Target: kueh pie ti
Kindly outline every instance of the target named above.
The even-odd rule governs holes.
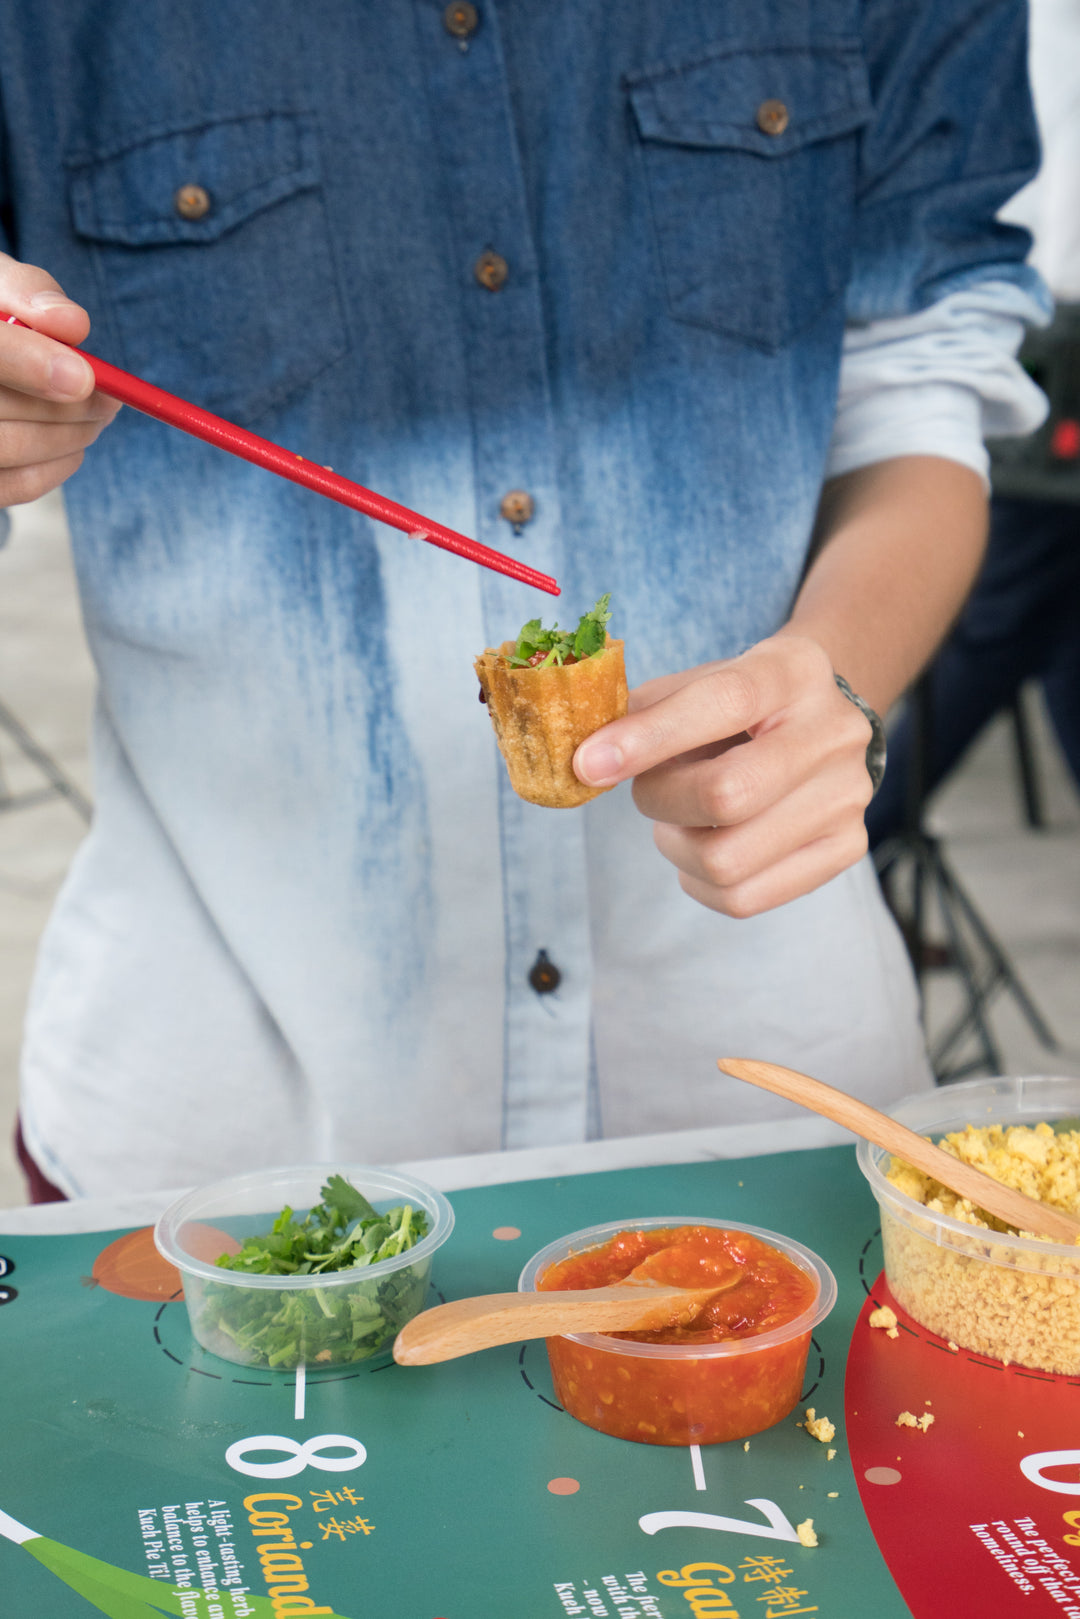
[[[604,595],[581,619],[575,631],[543,628],[539,618],[525,623],[516,641],[505,641],[498,649],[488,648],[473,663],[513,788],[526,801],[547,807],[575,807],[609,789],[585,786],[574,774],[570,763],[579,744],[596,730],[627,712],[627,689],[622,642],[607,635],[610,595]]]

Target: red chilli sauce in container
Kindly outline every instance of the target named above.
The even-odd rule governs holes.
[[[662,1445],[703,1445],[745,1438],[783,1420],[799,1402],[812,1331],[836,1302],[836,1281],[823,1261],[802,1245],[775,1233],[733,1221],[648,1218],[599,1225],[557,1240],[532,1258],[519,1279],[519,1289],[547,1291],[596,1287],[624,1281],[632,1271],[667,1285],[699,1287],[716,1283],[722,1289],[690,1323],[642,1333],[575,1334],[546,1340],[556,1396],[565,1409],[581,1422],[613,1437]]]

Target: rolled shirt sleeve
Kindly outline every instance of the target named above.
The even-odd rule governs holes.
[[[1015,357],[1027,325],[1047,325],[1053,305],[1041,287],[1003,280],[974,283],[913,314],[850,325],[845,334],[835,425],[826,465],[826,477],[834,477],[895,456],[929,454],[959,461],[987,480],[989,461],[984,438],[1033,433],[1048,412],[1046,398]]]

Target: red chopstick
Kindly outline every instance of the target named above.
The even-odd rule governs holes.
[[[163,390],[78,348],[77,352],[92,366],[98,390],[152,417],[408,534],[548,593],[559,596],[560,588],[554,579],[423,516],[247,430]],[[16,317],[0,312],[0,323],[27,326]]]

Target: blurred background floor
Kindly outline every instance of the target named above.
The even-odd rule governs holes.
[[[0,700],[83,791],[89,795],[88,732],[95,677],[83,637],[60,497],[53,496],[13,510],[11,538],[0,549]],[[2,809],[3,795],[37,791],[46,781],[0,725],[0,1208],[25,1202],[25,1188],[12,1148],[22,1021],[37,943],[56,892],[87,826],[68,802],[56,796],[33,807]]]
[[[1000,987],[991,998],[987,1015],[1006,1073],[1080,1074],[1080,802],[1034,694],[1028,694],[1047,824],[1037,832],[1025,826],[1009,724],[1003,717],[989,728],[935,803],[930,826],[942,836],[946,858],[1001,945],[1057,1038],[1058,1050],[1043,1049],[1012,995]],[[14,512],[11,539],[0,550],[0,699],[78,787],[90,794],[87,737],[94,677],[81,629],[60,498],[52,496]],[[26,1196],[11,1144],[16,1108],[18,1051],[35,950],[55,894],[86,827],[70,803],[57,796],[31,807],[2,809],[4,794],[37,790],[45,780],[0,727],[0,1208],[21,1204]],[[930,1044],[949,1026],[965,1001],[957,974],[941,969],[926,975],[925,1011]],[[927,932],[941,938],[941,920],[930,913]]]

